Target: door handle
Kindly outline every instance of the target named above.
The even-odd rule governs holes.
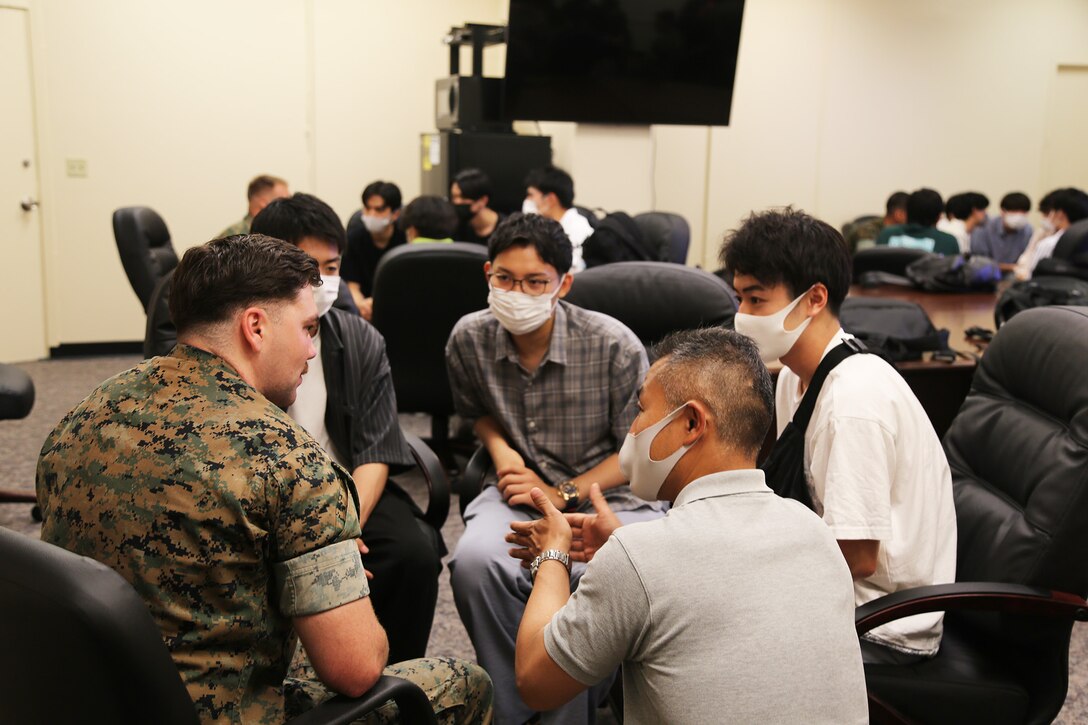
[[[28,212],[35,208],[39,206],[39,202],[31,197],[28,196],[21,200],[20,205],[23,211]]]

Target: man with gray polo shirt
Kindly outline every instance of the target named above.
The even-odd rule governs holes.
[[[621,526],[595,486],[590,492],[597,514],[562,514],[538,488],[531,493],[543,519],[512,523],[507,540],[519,547],[510,552],[534,573],[534,585],[516,638],[516,680],[523,701],[539,711],[554,708],[623,666],[626,723],[787,722],[850,723],[868,720],[860,647],[854,628],[854,598],[850,573],[830,531],[817,516],[798,502],[777,497],[766,485],[755,459],[772,420],[773,392],[769,375],[752,340],[727,330],[710,328],[671,334],[654,352],[657,359],[639,393],[639,412],[620,452],[620,463],[639,497],[674,502],[666,518]],[[575,594],[569,594],[569,561],[589,561]]]

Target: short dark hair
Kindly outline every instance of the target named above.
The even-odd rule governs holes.
[[[230,235],[190,249],[185,253],[174,272],[169,304],[170,315],[180,335],[200,326],[223,322],[239,309],[258,303],[290,302],[305,285],[320,286],[322,282],[317,262],[297,247],[284,241],[260,234]]]
[[[1051,210],[1063,212],[1071,224],[1088,217],[1088,194],[1078,188],[1071,187],[1060,190],[1050,201]]]
[[[893,212],[901,210],[905,212],[910,195],[903,191],[896,191],[888,197],[886,204],[886,215],[890,216]]]
[[[490,197],[492,193],[492,184],[490,178],[481,170],[477,168],[469,168],[461,171],[455,176],[452,182],[457,184],[463,197],[475,202],[485,196]]]
[[[297,245],[306,237],[314,237],[336,245],[339,252],[343,254],[346,244],[346,233],[338,217],[331,207],[321,200],[311,195],[296,192],[293,196],[272,201],[253,218],[251,226],[251,233],[269,236]]]
[[[945,203],[945,213],[947,217],[962,220],[967,220],[975,210],[985,210],[989,205],[989,199],[984,195],[978,192],[963,192],[949,197]]]
[[[247,199],[252,200],[259,195],[273,188],[277,185],[287,186],[287,182],[281,178],[269,175],[259,175],[250,181],[247,188]]]
[[[400,220],[401,228],[406,229],[413,226],[419,236],[435,239],[442,239],[450,237],[455,233],[458,223],[456,211],[451,203],[447,199],[433,195],[424,195],[416,198],[406,206]]]
[[[1028,212],[1031,210],[1031,202],[1029,197],[1025,194],[1021,192],[1012,192],[1005,195],[1000,202],[1000,208],[1005,211]]]
[[[931,227],[935,226],[944,208],[943,200],[940,194],[932,189],[922,188],[910,193],[907,205],[907,217],[908,223]]]
[[[365,208],[368,200],[375,196],[380,197],[385,205],[392,211],[396,211],[400,209],[402,205],[402,198],[400,189],[395,183],[378,180],[366,186],[361,195],[361,200]]]
[[[489,261],[494,262],[498,255],[512,247],[533,247],[544,263],[552,265],[561,277],[569,272],[572,264],[573,250],[572,244],[560,224],[556,221],[538,214],[524,214],[516,211],[498,225],[489,240],[488,247]]]
[[[749,337],[718,327],[673,332],[651,348],[650,357],[661,364],[654,377],[662,387],[668,407],[672,410],[690,400],[698,400],[709,408],[714,418],[714,428],[718,439],[732,444],[735,449],[753,457],[757,456],[773,420],[774,402],[774,389],[769,372],[761,359],[756,345]]]
[[[817,283],[822,283],[828,290],[828,306],[836,317],[849,290],[851,279],[851,258],[843,237],[834,227],[799,210],[788,207],[751,214],[738,229],[726,235],[722,247],[720,258],[730,279],[737,274],[751,275],[765,285],[784,283],[791,297],[795,298]]]
[[[568,209],[572,207],[574,198],[574,186],[572,178],[567,172],[553,165],[531,170],[525,181],[525,186],[536,188],[543,194],[554,193],[563,209]]]

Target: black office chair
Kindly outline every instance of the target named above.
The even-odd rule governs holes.
[[[35,398],[35,390],[32,379],[25,371],[11,364],[0,363],[0,420],[16,420],[24,418],[31,412]],[[36,495],[32,492],[0,489],[0,503],[8,503],[33,504],[32,516],[36,521],[41,521],[41,513],[37,506]]]
[[[1088,280],[1088,218],[1070,225],[1062,235],[1054,249],[1052,256],[1048,258],[1040,260],[1033,271],[1033,277],[1055,276],[1074,277],[1084,280]]]
[[[880,272],[905,277],[907,265],[931,253],[922,250],[906,248],[885,246],[876,246],[856,251],[853,257],[853,281],[858,282],[863,274],[870,272]]]
[[[685,264],[690,243],[690,227],[685,218],[675,213],[663,212],[644,212],[634,216],[634,220],[638,224],[647,240],[652,240],[650,245],[665,251],[661,260],[678,264]]]
[[[0,680],[0,721],[10,723],[106,722],[119,723],[197,724],[197,714],[154,620],[133,588],[109,567],[55,546],[0,528],[0,658],[4,673]],[[291,721],[295,725],[350,722],[394,699],[405,722],[437,722],[425,694],[415,684],[399,678],[383,676],[369,692],[356,700],[340,696]]]
[[[566,300],[583,308],[610,315],[629,327],[645,346],[649,347],[673,331],[715,326],[732,328],[736,307],[735,299],[729,286],[720,278],[703,270],[664,262],[618,262],[588,269],[577,275]],[[493,466],[486,448],[481,446],[473,453],[456,485],[461,513],[480,491],[486,476]]]
[[[581,215],[589,221],[591,227],[595,229],[599,226],[600,218],[597,214],[597,210],[592,209],[588,207],[575,205],[573,208]]]
[[[383,256],[375,272],[373,325],[384,335],[399,411],[425,413],[432,417],[432,445],[448,462],[448,418],[454,411],[445,362],[445,347],[455,323],[465,315],[487,307],[488,288],[483,268],[488,258],[486,249],[476,244],[456,242],[444,244],[406,245],[393,249]]]
[[[1088,621],[1088,570],[1083,563],[1088,559],[1088,382],[1084,375],[1084,360],[1088,359],[1088,310],[1068,306],[1026,310],[1000,329],[982,359],[970,393],[943,441],[952,471],[958,530],[957,582],[895,593],[858,608],[856,620],[859,635],[888,621],[923,612],[947,611],[940,651],[934,658],[908,666],[866,665],[872,722],[921,722],[1050,723],[1060,711],[1067,691],[1069,641],[1073,620]]]
[[[113,231],[124,270],[145,311],[149,310],[152,294],[162,278],[178,264],[178,257],[172,245],[170,235],[163,219],[149,207],[127,207],[118,209],[113,214]]]
[[[731,290],[720,278],[703,270],[664,262],[631,261],[614,263],[588,269],[576,276],[566,301],[584,308],[610,315],[627,325],[647,347],[660,340],[672,331],[714,326],[732,327],[737,304]]]

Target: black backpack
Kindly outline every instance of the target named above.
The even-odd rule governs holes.
[[[1088,281],[1074,277],[1054,276],[1036,276],[1029,280],[1014,283],[1001,294],[994,311],[995,325],[999,328],[1019,312],[1036,307],[1059,305],[1080,306],[1088,306]]]
[[[624,212],[613,212],[606,215],[599,223],[593,234],[585,240],[582,250],[583,258],[587,267],[625,261],[659,261],[659,256],[646,239],[641,228],[632,217]]]
[[[946,292],[972,292],[993,291],[1002,279],[1002,273],[999,266],[993,259],[978,255],[965,255],[947,256],[932,254],[921,258],[909,264],[906,269],[906,275],[917,287],[927,291]]]
[[[874,297],[849,297],[843,302],[840,312],[840,323],[845,331],[863,341],[869,352],[876,354],[891,363],[920,360],[923,352],[933,352],[936,359],[955,360],[955,353],[948,345],[949,330],[937,330],[920,304],[903,300]]]

